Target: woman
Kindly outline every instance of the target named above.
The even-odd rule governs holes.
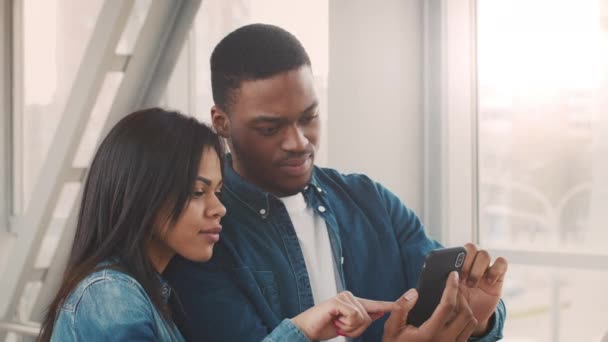
[[[206,126],[189,117],[157,108],[132,113],[117,123],[102,142],[93,160],[85,185],[72,249],[62,283],[42,325],[39,341],[184,341],[175,323],[181,312],[177,294],[173,295],[161,275],[171,258],[177,253],[190,260],[205,261],[210,258],[221,229],[220,220],[227,212],[218,197],[222,184],[222,162],[223,150],[220,138]],[[293,341],[330,338],[337,335],[356,336],[362,333],[372,320],[395,308],[398,304],[361,300],[348,293],[341,294],[306,311],[290,320],[283,321],[268,337],[268,341],[284,340]]]

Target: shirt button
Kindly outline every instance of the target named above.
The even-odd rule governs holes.
[[[317,190],[320,194],[321,193],[324,191],[320,188],[317,188]]]
[[[262,215],[265,215],[266,214],[266,210],[264,209],[260,209],[259,213]]]
[[[304,188],[305,191],[308,190],[309,186],[307,184]]]
[[[326,209],[325,207],[321,205],[321,206],[318,207],[318,210],[322,213],[323,213],[327,210]]]

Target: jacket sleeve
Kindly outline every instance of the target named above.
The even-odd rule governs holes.
[[[396,237],[400,246],[401,257],[404,265],[408,266],[406,272],[409,284],[417,284],[425,257],[427,253],[434,249],[442,248],[441,244],[427,236],[423,224],[414,212],[408,208],[391,192],[380,184],[376,183],[377,189],[384,203],[391,220]],[[502,334],[506,315],[506,309],[504,303],[501,298],[498,304],[493,317],[492,327],[487,334],[481,337],[470,338],[470,341],[479,341],[483,342],[496,341],[502,338]]]

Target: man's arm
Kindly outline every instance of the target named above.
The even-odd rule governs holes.
[[[441,244],[427,236],[423,224],[414,212],[408,208],[391,192],[380,184],[375,183],[378,192],[384,202],[399,244],[403,265],[405,265],[408,282],[412,287],[416,286],[425,257],[427,253],[434,249],[441,248]],[[495,341],[502,338],[502,333],[506,316],[506,311],[504,303],[500,300],[490,321],[487,332],[482,336],[471,338],[470,341],[480,341],[484,342]]]
[[[262,320],[254,305],[237,283],[236,277],[212,261],[204,264],[193,262],[177,257],[171,263],[164,274],[176,293],[184,310],[184,318],[180,325],[180,329],[188,340],[193,341],[262,341],[268,334],[269,329]]]
[[[272,342],[276,341],[307,342],[311,340],[326,340],[341,335],[349,337],[358,337],[376,319],[380,318],[386,313],[399,308],[397,304],[390,302],[373,301],[355,297],[350,292],[345,291],[304,311],[291,319],[285,319],[277,325],[271,322],[266,324],[256,310],[264,310],[264,304],[253,305],[245,292],[238,290],[243,286],[252,285],[251,291],[260,291],[256,286],[240,279],[238,284],[232,280],[239,276],[228,274],[220,269],[200,269],[208,265],[190,262],[183,259],[176,259],[165,276],[171,279],[180,297],[185,314],[177,321],[187,340],[194,341],[253,341]],[[268,325],[276,327],[269,332]]]

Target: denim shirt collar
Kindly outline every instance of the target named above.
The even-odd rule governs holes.
[[[232,159],[230,154],[226,154],[224,172],[224,179],[225,189],[252,211],[264,218],[269,217],[271,208],[270,203],[272,199],[279,198],[273,194],[263,190],[256,185],[246,180],[236,173],[232,166]],[[301,191],[304,195],[306,202],[310,204],[312,197],[319,196],[321,199],[325,197],[326,193],[321,186],[315,173],[319,172],[316,166],[313,166],[313,170],[311,178],[308,183]]]
[[[160,273],[156,273],[157,280],[159,281],[159,287],[161,292],[161,296],[165,303],[168,303],[171,293],[171,288],[168,282],[164,278]],[[97,264],[97,268],[111,268],[111,266],[120,264],[119,257],[114,257],[107,260],[103,261]],[[118,267],[117,271],[123,272]]]
[[[157,274],[158,279],[160,283],[161,296],[165,303],[168,303],[171,293],[171,288],[167,281],[159,274]]]

